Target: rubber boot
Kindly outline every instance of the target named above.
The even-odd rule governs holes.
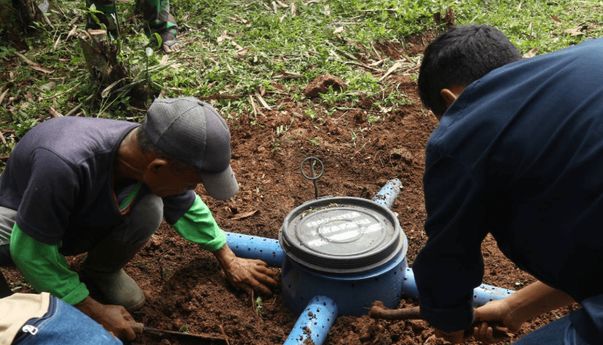
[[[170,7],[169,0],[138,0],[136,6],[138,11],[142,12],[144,17],[148,24],[146,32],[151,38],[153,42],[158,43],[155,39],[154,33],[158,33],[161,38],[161,48],[167,53],[174,52],[179,50],[180,42],[177,38],[178,27],[174,17],[170,13]]]
[[[145,296],[142,290],[134,280],[122,269],[115,272],[94,272],[89,269],[81,272],[80,276],[82,280],[88,287],[92,296],[99,300],[103,304],[123,305],[128,311],[135,311],[141,308],[145,302]]]

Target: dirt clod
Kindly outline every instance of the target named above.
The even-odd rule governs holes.
[[[346,83],[340,78],[332,75],[322,75],[317,77],[309,83],[306,87],[303,92],[306,97],[311,98],[317,97],[319,94],[327,92],[330,86],[334,90],[342,90],[347,87]]]
[[[390,158],[394,160],[401,160],[406,163],[409,164],[413,163],[414,159],[413,155],[409,150],[404,147],[398,147],[391,150],[390,151]]]

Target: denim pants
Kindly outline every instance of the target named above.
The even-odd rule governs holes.
[[[44,317],[31,319],[20,329],[22,330],[13,343],[16,345],[78,345],[82,344],[95,345],[119,345],[123,344],[122,342],[107,331],[99,324],[77,309],[55,297],[51,295],[48,313]]]
[[[513,344],[518,345],[596,345],[593,343],[587,342],[578,335],[575,330],[570,319],[569,315],[567,315],[538,329],[533,332],[526,335]]]
[[[542,344],[551,345],[594,345],[603,344],[603,295],[597,295],[581,301],[582,308],[573,312],[568,315],[553,322],[521,338],[514,344],[519,345],[538,345]]]

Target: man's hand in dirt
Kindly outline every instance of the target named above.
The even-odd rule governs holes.
[[[505,328],[511,332],[515,332],[519,330],[525,319],[514,314],[507,300],[502,300],[492,301],[476,309],[474,315],[475,324],[474,325],[473,334],[476,339],[486,343],[491,343],[501,340],[495,338],[492,324],[497,324]]]
[[[486,325],[482,324],[474,328],[474,334],[477,339],[484,341],[492,341],[492,325],[497,324],[505,328],[511,332],[517,332],[521,327],[523,323],[544,313],[574,303],[573,298],[562,291],[553,288],[539,281],[533,283],[517,291],[504,299],[490,302],[476,309],[474,316],[476,322],[485,321]]]
[[[136,339],[137,333],[141,333],[141,329],[127,310],[123,306],[117,305],[105,305],[98,302],[90,297],[87,297],[86,299],[75,306],[81,311],[86,314],[99,323],[108,331],[118,338],[130,341]]]
[[[224,247],[214,253],[220,264],[229,282],[236,287],[244,290],[250,293],[252,290],[264,295],[272,295],[271,289],[277,285],[277,272],[269,268],[262,260],[238,258],[226,244]]]

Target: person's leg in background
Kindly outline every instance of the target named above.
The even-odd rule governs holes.
[[[92,13],[88,13],[86,28],[89,29],[100,29],[102,28],[101,24],[104,24],[107,30],[113,37],[117,37],[118,33],[118,30],[116,14],[116,7],[113,0],[86,0],[86,5],[89,12],[92,5],[97,9]]]
[[[144,293],[133,279],[124,272],[123,268],[147,242],[153,233],[158,229],[163,217],[163,204],[162,199],[149,193],[136,203],[132,209],[125,223],[112,231],[110,235],[106,237],[92,248],[89,252],[81,272],[81,276],[95,298],[99,298],[101,302],[108,304],[119,304],[130,310],[140,309],[145,301]]]
[[[158,33],[161,37],[163,50],[167,53],[177,50],[178,43],[177,38],[178,27],[174,17],[170,13],[170,7],[169,0],[137,0],[137,7],[143,14],[144,18],[147,22],[150,30],[149,34]]]

